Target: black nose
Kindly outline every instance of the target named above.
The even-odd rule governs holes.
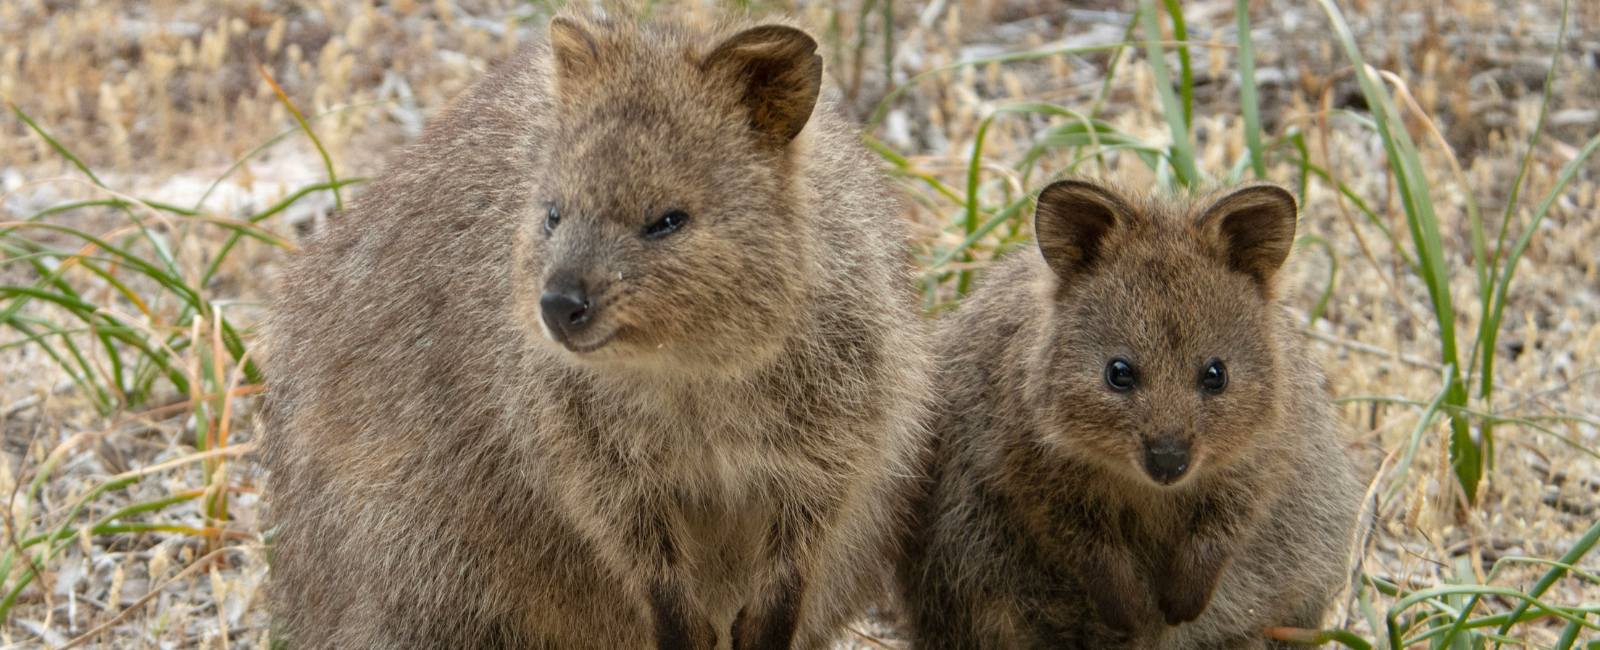
[[[1181,478],[1188,471],[1190,458],[1188,447],[1177,435],[1167,435],[1148,441],[1146,445],[1145,468],[1150,477],[1161,484],[1170,484]]]
[[[560,277],[551,280],[540,300],[542,317],[546,325],[559,341],[583,330],[591,320],[592,302],[586,292],[582,282],[574,279]]]

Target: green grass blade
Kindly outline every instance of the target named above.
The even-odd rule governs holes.
[[[97,186],[104,188],[105,186],[95,174],[86,165],[46,132],[43,128],[33,121],[24,111],[9,100],[5,102],[19,118],[32,130],[43,139],[58,153],[64,157],[82,172]]]
[[[1174,39],[1180,43],[1176,48],[1180,65],[1180,96],[1183,107],[1184,124],[1193,125],[1193,90],[1194,86],[1191,56],[1187,45],[1188,35],[1182,10],[1180,0],[1163,0],[1168,13],[1174,24]]]
[[[1466,619],[1462,619],[1462,629],[1480,637],[1511,642],[1520,646],[1524,641],[1509,638],[1502,635],[1483,631],[1484,628],[1497,626],[1509,622],[1513,624],[1524,623],[1550,616],[1545,610],[1530,610],[1513,619],[1506,613]],[[1419,634],[1406,641],[1412,644],[1430,642],[1432,646],[1439,644],[1446,633],[1451,628],[1440,626]],[[1596,607],[1567,607],[1560,609],[1574,616],[1586,616],[1596,613]],[[1432,619],[1440,615],[1436,613],[1428,618]]]
[[[1492,259],[1486,263],[1480,262],[1488,255],[1484,238],[1481,215],[1474,208],[1471,222],[1475,259],[1478,269],[1483,313],[1472,354],[1474,361],[1481,354],[1480,397],[1488,401],[1492,392],[1495,344],[1499,326],[1499,313],[1504,303],[1489,298],[1501,271],[1499,262],[1517,203],[1520,190],[1530,165],[1547,116],[1565,40],[1570,12],[1570,0],[1564,0],[1551,64],[1548,68],[1539,113],[1528,143],[1523,162],[1511,187]],[[1493,425],[1486,423],[1482,427],[1482,437],[1488,464],[1493,467]],[[1500,284],[1504,287],[1515,272],[1516,260],[1512,258],[1504,268],[1503,275],[1508,281]],[[1491,302],[1496,312],[1491,319]]]
[[[892,173],[909,178],[915,178],[923,181],[930,187],[954,203],[959,204],[966,204],[965,198],[958,195],[954,190],[932,175],[913,171],[913,165],[911,161],[888,146],[864,131],[860,136],[862,140],[866,145],[895,166]]]
[[[1420,590],[1401,597],[1390,608],[1387,615],[1388,629],[1392,647],[1404,648],[1417,641],[1403,639],[1405,628],[1400,622],[1400,615],[1416,604],[1453,594],[1468,595],[1476,594],[1497,596],[1505,599],[1519,601],[1518,609],[1513,611],[1513,617],[1535,605],[1546,613],[1586,627],[1600,629],[1564,608],[1552,606],[1540,600],[1538,596],[1543,594],[1526,593],[1507,587],[1468,584],[1443,586]],[[1504,634],[1505,628],[1499,633]]]
[[[247,218],[250,223],[257,223],[285,209],[309,193],[322,190],[336,190],[344,186],[368,181],[369,177],[353,177],[307,186],[286,197],[267,209]]]
[[[1511,186],[1494,255],[1490,265],[1491,271],[1497,267],[1522,186],[1532,162],[1548,111],[1556,76],[1563,50],[1570,10],[1570,0],[1563,0],[1563,4],[1557,37],[1551,64],[1547,70],[1541,106],[1534,128],[1530,134],[1526,152],[1517,176]]]
[[[237,160],[226,170],[213,181],[195,204],[193,210],[200,211],[205,201],[220,184],[251,159],[280,141],[302,130],[302,127],[295,127],[280,133],[268,139]],[[364,102],[343,106],[322,112],[307,119],[306,123],[315,122],[325,117],[346,112],[351,110],[400,101],[402,97],[395,97],[387,99]]]
[[[1576,622],[1569,621],[1564,628],[1561,636],[1552,650],[1571,650],[1577,640],[1578,635],[1583,626]]]
[[[1563,569],[1571,575],[1595,584],[1600,585],[1600,576],[1583,570],[1573,565],[1547,559],[1518,556],[1509,556],[1497,559],[1494,566],[1496,570],[1503,564],[1510,564],[1508,563],[1539,565]]]
[[[52,224],[30,223],[27,227],[61,232],[77,237],[121,258],[123,264],[159,283],[164,287],[183,298],[189,304],[199,306],[204,302],[194,290],[185,284],[179,276],[167,272],[153,265],[122,247],[116,246],[99,237],[74,228]],[[8,317],[10,313],[0,314],[0,318]]]
[[[973,149],[968,164],[965,209],[963,223],[968,240],[985,225],[991,226],[984,233],[991,231],[1000,221],[984,224],[980,222],[979,196],[980,172],[982,165],[984,144],[989,130],[997,118],[1006,114],[1038,114],[1077,119],[1082,124],[1093,124],[1085,115],[1072,110],[1049,104],[1024,102],[1002,105],[982,120],[975,134]],[[965,295],[970,285],[971,270],[961,270],[958,277],[957,296]],[[964,261],[971,261],[969,244],[964,244],[957,249]],[[1083,128],[1090,133],[1095,129]]]
[[[282,104],[289,110],[318,151],[323,160],[336,201],[336,209],[342,212],[343,208],[342,198],[338,189],[338,181],[332,161],[327,151],[306,120],[275,81],[262,64],[258,60],[257,67],[259,72],[275,91]]]
[[[1492,305],[1487,318],[1481,323],[1480,328],[1484,390],[1490,390],[1493,370],[1494,348],[1508,298],[1509,287],[1515,274],[1517,264],[1543,220],[1573,179],[1600,147],[1600,134],[1587,141],[1576,157],[1565,165],[1558,175],[1554,186],[1534,213],[1529,223],[1512,247],[1501,272],[1497,274],[1497,285],[1491,300],[1485,300],[1486,305]]]
[[[197,210],[151,200],[143,199],[138,199],[139,204],[162,211],[190,217],[199,216],[203,214]],[[115,203],[118,207],[129,206],[128,202],[116,199]]]
[[[78,158],[51,136],[18,107],[7,99],[7,104],[12,108],[13,112],[56,151],[89,177],[92,183],[101,188],[107,188],[99,178]],[[114,204],[124,210],[156,249],[159,255],[172,273],[177,274],[176,264],[157,238],[145,228],[144,224],[133,213],[126,201],[117,200]],[[181,212],[185,209],[167,205],[162,207]]]
[[[1267,173],[1261,140],[1258,90],[1255,74],[1255,58],[1250,27],[1249,0],[1235,0],[1238,48],[1237,54],[1240,77],[1240,102],[1246,142],[1249,149],[1251,166],[1257,179],[1265,179]],[[1309,155],[1302,154],[1303,158],[1309,161]],[[1302,186],[1305,177],[1302,173]]]
[[[968,249],[990,233],[1000,225],[1020,215],[1023,208],[1035,200],[1035,195],[1028,194],[1008,204],[983,223],[959,244],[944,253],[929,265],[924,277],[937,275],[940,268],[962,255]],[[1060,173],[1053,175],[1044,182],[1048,183],[1059,177]]]
[[[50,249],[46,249],[37,253],[15,256],[0,263],[4,265],[15,262],[65,258],[75,259],[80,267],[99,277],[110,285],[148,316],[148,310],[143,299],[129,286],[99,264],[110,265],[120,263],[118,259],[89,255],[79,255],[75,253]],[[58,279],[52,282],[62,293],[77,297],[76,292],[71,289],[69,285]],[[43,276],[48,276],[48,270],[37,263],[32,265]],[[0,250],[11,253],[19,249],[0,243]],[[31,246],[33,242],[26,242]]]
[[[1064,109],[1074,121],[1046,130],[1030,147],[1020,162],[1023,172],[1024,183],[1028,182],[1039,158],[1052,149],[1063,148],[1073,148],[1081,152],[1082,148],[1087,147],[1091,149],[1090,153],[1077,155],[1069,169],[1075,168],[1079,160],[1099,157],[1108,151],[1130,149],[1135,151],[1152,170],[1156,167],[1158,158],[1168,155],[1167,151],[1149,144],[1102,121],[1092,120],[1086,115],[1069,109]]]
[[[282,242],[263,237],[252,229],[220,223],[216,225],[235,229],[213,258],[202,274],[198,286],[205,287],[215,275],[241,236],[247,235],[275,246],[282,246]],[[345,178],[337,182],[323,183],[304,187],[281,200],[269,208],[249,217],[244,221],[254,224],[282,211],[311,192],[330,189],[367,181],[366,177]]]
[[[245,352],[245,348],[240,336],[227,319],[221,319],[221,336],[224,348],[235,361],[242,359]],[[263,376],[253,360],[245,359],[242,371],[248,383],[259,383],[265,380]]]
[[[967,175],[965,215],[963,222],[965,232],[970,236],[979,226],[979,210],[978,206],[979,180],[984,140],[988,130],[997,116],[1003,113],[1000,109],[984,118],[976,132]],[[959,272],[956,292],[958,297],[963,296],[968,292],[971,276],[971,270],[963,270]],[[970,250],[962,247],[962,260],[971,262]]]
[[[1167,154],[1166,151],[1143,144],[1126,143],[1128,144],[1112,144],[1104,145],[1095,151],[1079,155],[1065,166],[1064,171],[1067,174],[1077,173],[1078,166],[1088,160],[1100,158],[1102,154],[1117,151],[1127,150],[1135,154],[1153,170],[1157,165],[1157,161]]]
[[[33,222],[50,215],[90,207],[110,207],[122,209],[127,209],[131,205],[122,199],[113,198],[81,201],[67,203],[43,209],[24,219],[25,222]],[[197,216],[201,213],[168,204],[158,202],[146,201],[145,205],[184,216]],[[11,226],[0,230],[0,235],[8,234],[14,231],[17,226]]]
[[[168,378],[183,391],[187,391],[187,382],[182,373],[170,365],[167,350],[146,342],[144,333],[135,333],[108,316],[99,316],[94,305],[82,300],[59,275],[69,266],[64,264],[55,269],[38,269],[46,277],[33,287],[0,287],[0,294],[13,298],[0,316],[0,321],[9,320],[29,300],[42,299],[59,304],[82,319],[92,329],[100,326],[99,317],[113,327],[99,336],[113,364],[104,384],[118,388],[123,396],[139,400],[149,393],[148,378],[155,376],[143,370],[135,370],[131,376],[122,367],[116,345],[125,345],[141,353],[140,368],[146,361],[153,362],[155,371]],[[65,233],[89,242],[112,256],[122,266],[156,281],[160,287],[178,296],[185,304],[183,319],[210,312],[211,306],[180,278],[107,241],[76,229],[52,224],[28,222],[14,228],[42,229]],[[149,310],[131,288],[96,262],[100,257],[63,252],[62,257],[76,260],[79,266],[103,279],[148,314]],[[223,320],[223,339],[230,355],[236,360],[243,359],[244,347],[238,334],[227,320]],[[276,238],[256,232],[257,228],[247,222],[231,223],[224,221],[215,224],[233,231],[233,235],[251,236],[272,243],[279,243]],[[109,412],[113,402],[106,396],[99,396],[98,382],[88,382],[83,387],[100,405],[101,412]],[[246,362],[245,373],[253,383],[261,379],[260,371],[253,362]],[[96,374],[92,366],[80,364],[88,375]],[[36,246],[26,240],[18,240],[28,246]],[[65,342],[71,348],[70,337]]]
[[[10,292],[12,300],[0,314],[0,322],[10,321],[21,313],[21,308],[38,295],[54,295],[47,290],[53,286],[64,296],[82,302],[78,295],[60,278],[70,267],[65,264],[58,265],[55,269],[48,269],[38,262],[31,262],[43,277],[24,292],[22,287],[6,286],[0,287],[0,291],[11,289],[18,289]]]
[[[1177,184],[1190,186],[1199,181],[1199,174],[1196,166],[1191,142],[1189,125],[1184,118],[1184,110],[1173,90],[1165,62],[1163,48],[1160,44],[1159,18],[1154,0],[1140,0],[1140,11],[1146,37],[1145,46],[1148,60],[1152,70],[1155,85],[1161,100],[1164,114],[1172,135],[1171,160]]]
[[[1434,416],[1440,409],[1449,394],[1449,387],[1441,389],[1426,409],[1408,440],[1407,447],[1395,469],[1394,476],[1381,501],[1382,507],[1386,506],[1403,485],[1422,436],[1432,424]],[[1444,373],[1445,381],[1454,384],[1450,379],[1454,374],[1454,368],[1446,368]]]
[[[1287,141],[1294,145],[1302,160],[1309,161],[1311,158],[1308,146],[1303,135],[1297,127],[1291,127],[1285,137]],[[1300,172],[1298,178],[1297,199],[1302,207],[1306,202],[1306,196],[1310,172],[1305,165],[1299,165]],[[1250,155],[1254,156],[1253,148]],[[1264,166],[1260,169],[1264,171]]]
[[[1078,111],[1040,102],[1016,102],[1016,104],[1003,104],[982,120],[973,139],[973,152],[966,168],[966,190],[965,217],[962,222],[968,240],[973,240],[973,235],[985,226],[990,226],[981,233],[985,235],[1006,219],[981,224],[978,200],[980,175],[985,139],[996,118],[1008,114],[1032,114],[1074,118],[1082,130],[1090,134],[1090,138],[1098,138],[1098,134],[1093,134],[1094,128],[1088,128],[1092,121]],[[957,296],[965,295],[971,281],[971,271],[962,270],[957,281]],[[970,243],[963,243],[962,247],[957,248],[964,261],[971,261]],[[1030,156],[1023,165],[1030,168],[1037,157],[1030,149]]]
[[[89,398],[98,412],[109,412],[108,399],[103,390],[90,379],[94,374],[92,367],[85,359],[66,333],[52,325],[42,326],[51,331],[44,334],[36,333],[29,324],[24,324],[18,317],[3,321],[30,339],[36,339],[40,347],[65,373],[82,394]],[[61,354],[47,339],[53,336],[60,336],[71,357]]]
[[[1021,214],[1022,208],[1032,200],[1032,195],[1015,201],[984,222],[955,247],[944,253],[931,264],[929,268],[930,273],[934,272],[963,254],[969,248],[991,232],[1001,224]]]
[[[1387,636],[1377,633],[1383,629],[1379,615],[1373,603],[1371,593],[1362,586],[1358,592],[1357,599],[1358,607],[1375,635],[1377,650],[1391,650]],[[1374,579],[1370,576],[1364,576],[1366,582],[1379,592],[1392,596],[1398,593],[1398,588],[1391,584],[1391,591],[1385,591],[1381,581]]]
[[[51,331],[26,335],[24,337],[0,345],[0,350],[22,347],[33,344],[42,342],[53,336],[67,336],[83,334],[90,332],[89,328],[63,328],[58,331]]]
[[[1279,640],[1300,645],[1319,646],[1332,642],[1336,642],[1354,650],[1371,650],[1371,644],[1351,632],[1344,630],[1313,630],[1283,627],[1273,627],[1266,630],[1267,636]]]
[[[1426,178],[1422,170],[1420,158],[1390,95],[1370,74],[1347,24],[1333,0],[1319,0],[1329,15],[1330,21],[1350,60],[1356,77],[1371,110],[1399,188],[1421,271],[1433,305],[1440,336],[1441,357],[1445,365],[1453,370],[1446,387],[1446,403],[1465,408],[1467,401],[1466,389],[1459,379],[1459,360],[1455,329],[1455,318],[1441,236]],[[1451,457],[1454,471],[1469,502],[1475,503],[1478,485],[1484,468],[1482,449],[1471,439],[1467,421],[1460,417],[1451,417]]]
[[[119,199],[101,199],[72,202],[45,208],[27,217],[24,221],[36,221],[48,215],[70,211],[88,207],[111,206],[116,206],[121,203]],[[7,234],[13,231],[16,227],[8,227],[0,231],[0,234]]]
[[[1589,553],[1600,540],[1600,521],[1597,521],[1574,546],[1561,556],[1559,563],[1566,565],[1577,565],[1579,561]],[[1547,571],[1526,594],[1533,599],[1542,595],[1559,580],[1567,574],[1567,569],[1557,566]],[[1498,628],[1498,633],[1502,635],[1507,633],[1517,617],[1528,610],[1532,602],[1524,600],[1513,609],[1508,620]]]
[[[1370,206],[1345,183],[1335,180],[1329,172],[1304,158],[1284,157],[1290,162],[1295,164],[1305,171],[1317,176],[1334,185],[1345,199],[1351,201],[1373,226],[1379,229],[1409,269],[1420,275],[1421,271],[1415,259],[1400,246],[1394,235]]]
[[[161,531],[197,534],[198,530],[188,526],[153,523],[112,523],[117,519],[144,512],[154,511],[201,496],[204,492],[194,492],[129,506],[105,516],[90,525],[91,535]],[[122,488],[137,482],[144,477],[140,474],[107,482],[79,500],[60,526],[50,533],[36,535],[22,541],[21,545],[24,549],[48,541],[50,548],[40,558],[41,563],[57,555],[80,530],[69,525],[75,516],[90,499],[109,490]],[[0,605],[0,621],[5,621],[20,592],[30,583],[33,576],[32,572],[24,572]]]
[[[894,21],[893,0],[886,0],[881,3],[883,36],[883,54],[884,72],[886,81],[892,81],[894,69],[893,65],[894,51]]]
[[[11,297],[19,295],[30,295],[35,299],[55,304],[80,319],[93,331],[97,326],[96,319],[113,326],[98,332],[134,348],[169,373],[177,372],[168,365],[167,355],[150,347],[138,328],[122,324],[99,310],[92,304],[74,296],[57,294],[28,287],[10,286],[0,286],[0,297]],[[74,350],[69,338],[64,338],[64,344]],[[86,371],[93,368],[86,362],[82,362]],[[15,328],[17,322],[13,319],[9,321]],[[109,349],[109,353],[115,354],[115,349]]]
[[[1519,418],[1497,415],[1465,407],[1443,404],[1440,409],[1451,415],[1468,416],[1497,425],[1503,424],[1526,427],[1536,432],[1555,438],[1578,452],[1600,461],[1600,452],[1590,448],[1575,440],[1536,423],[1541,420],[1585,423],[1592,424],[1596,422],[1593,418],[1553,415],[1531,416]],[[1430,406],[1430,403],[1396,397],[1370,396],[1355,396],[1333,399],[1336,404],[1352,402],[1376,402],[1398,404],[1419,407]]]

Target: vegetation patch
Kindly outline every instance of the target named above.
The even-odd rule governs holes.
[[[1351,545],[1353,577],[1324,630],[1268,629],[1280,640],[1361,648],[1600,647],[1600,523],[1600,162],[1600,4],[1567,0],[1161,0],[749,0],[723,3],[601,2],[603,10],[694,21],[733,11],[794,15],[824,42],[828,94],[865,126],[862,137],[903,189],[916,228],[917,289],[931,318],[957,303],[994,259],[1031,242],[1032,194],[1072,173],[1178,193],[1217,184],[1265,178],[1290,188],[1303,206],[1297,247],[1284,273],[1287,297],[1322,362],[1369,484],[1367,522]],[[360,195],[363,182],[460,90],[540,30],[559,2],[393,0],[385,3],[0,0],[0,332],[0,492],[9,495],[0,554],[0,647],[269,647],[263,596],[272,531],[262,529],[252,442],[264,350],[254,340],[278,261]],[[862,621],[848,646],[902,647],[893,621]]]

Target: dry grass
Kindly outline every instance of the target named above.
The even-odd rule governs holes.
[[[1374,219],[1314,172],[1306,181],[1302,230],[1326,240],[1291,257],[1291,303],[1308,317],[1316,308],[1336,259],[1331,301],[1307,331],[1343,404],[1354,452],[1382,495],[1401,476],[1361,556],[1366,573],[1411,589],[1483,580],[1501,557],[1559,558],[1595,521],[1600,492],[1600,164],[1588,162],[1559,194],[1517,268],[1497,346],[1493,397],[1472,409],[1540,424],[1495,427],[1496,463],[1469,508],[1449,465],[1449,428],[1441,422],[1418,426],[1441,385],[1439,330],[1424,281],[1407,266],[1406,214],[1377,136],[1359,121],[1367,108],[1319,6],[1303,0],[1253,2],[1255,52],[1265,138],[1299,133],[1306,150],[1285,144],[1266,160],[1268,177],[1298,189],[1307,159],[1371,208]],[[189,207],[235,162],[296,123],[253,64],[259,58],[311,123],[340,178],[372,173],[436,111],[548,17],[549,5],[503,0],[374,3],[0,0],[0,93],[52,134],[110,189],[98,189],[14,114],[0,114],[0,220],[14,222],[61,203],[123,195]],[[148,393],[94,401],[36,344],[0,347],[4,432],[0,492],[14,495],[4,525],[12,539],[89,521],[102,527],[61,538],[59,556],[11,565],[5,589],[32,575],[0,629],[4,647],[61,647],[74,637],[108,625],[89,647],[268,647],[261,588],[266,572],[255,490],[261,476],[248,455],[255,398],[213,320],[191,318],[179,301],[153,301],[134,322],[180,342],[170,361],[192,384],[187,394],[154,380]],[[1560,62],[1547,123],[1510,221],[1513,239],[1600,123],[1600,3],[1576,1],[1561,52],[1555,52],[1560,1],[1369,0],[1339,3],[1372,65],[1397,73],[1426,117],[1406,115],[1435,203],[1461,332],[1474,332],[1482,310],[1473,276],[1469,196],[1496,235],[1539,108],[1552,55]],[[1130,149],[1082,158],[1070,147],[1047,150],[1030,176],[1019,165],[1039,137],[1073,118],[1023,113],[999,115],[985,133],[973,194],[968,192],[974,139],[996,108],[1014,102],[1046,102],[1090,114],[1143,143],[1173,142],[1149,63],[1130,48],[1106,84],[1110,52],[1085,52],[961,67],[923,77],[892,102],[871,131],[913,201],[920,262],[931,265],[966,237],[967,199],[993,214],[1067,167],[1145,187],[1166,182]],[[1054,0],[901,0],[892,4],[892,42],[883,44],[885,0],[751,3],[802,17],[825,36],[830,84],[859,119],[870,120],[889,88],[948,64],[1000,54],[1122,42],[1136,2],[1104,0],[1069,9]],[[152,220],[155,210],[129,209],[165,238],[176,276],[241,330],[246,347],[283,246],[245,237],[208,273],[231,237],[224,227]],[[1239,109],[1233,2],[1206,0],[1183,4],[1194,59],[1194,157],[1203,172],[1222,178],[1248,153]],[[198,206],[204,215],[241,219],[330,176],[311,140],[295,132],[239,167]],[[1031,230],[1024,209],[924,280],[932,312],[956,299],[968,277]],[[264,230],[291,241],[337,215],[337,200],[359,194],[359,183],[339,196],[316,190],[259,223]],[[129,229],[130,211],[104,205],[52,214],[45,220],[96,234]],[[61,275],[96,307],[134,315],[140,308],[104,278],[73,268]],[[1600,585],[1568,577],[1545,596],[1553,605],[1600,605]],[[1549,616],[1511,631],[1535,647],[1555,646],[1564,622]],[[1524,590],[1548,567],[1508,562],[1492,583]],[[1351,598],[1330,622],[1372,639],[1374,630]],[[115,476],[175,459],[180,461],[118,489],[90,492]],[[41,278],[36,266],[6,263],[0,285],[30,285]],[[35,301],[23,313],[65,327],[70,313]],[[856,645],[898,647],[893,628],[875,626]],[[29,232],[49,245],[77,249],[84,242],[62,232]],[[173,504],[101,522],[122,507],[166,499]],[[149,278],[122,273],[135,296],[158,290]],[[1515,604],[1497,596],[1478,603],[1479,614],[1503,612]],[[652,10],[700,16],[716,12],[697,3]],[[86,367],[109,367],[109,352],[88,346]],[[1408,474],[1396,470],[1411,440],[1419,441]],[[0,342],[22,342],[26,335],[8,329]]]

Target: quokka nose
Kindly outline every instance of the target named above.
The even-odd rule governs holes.
[[[560,341],[582,330],[590,323],[592,312],[592,301],[586,292],[581,282],[559,279],[550,282],[540,300],[541,314],[547,327]]]
[[[1182,477],[1189,468],[1190,457],[1187,445],[1177,436],[1166,436],[1146,442],[1145,469],[1152,479],[1164,485],[1173,483]]]

